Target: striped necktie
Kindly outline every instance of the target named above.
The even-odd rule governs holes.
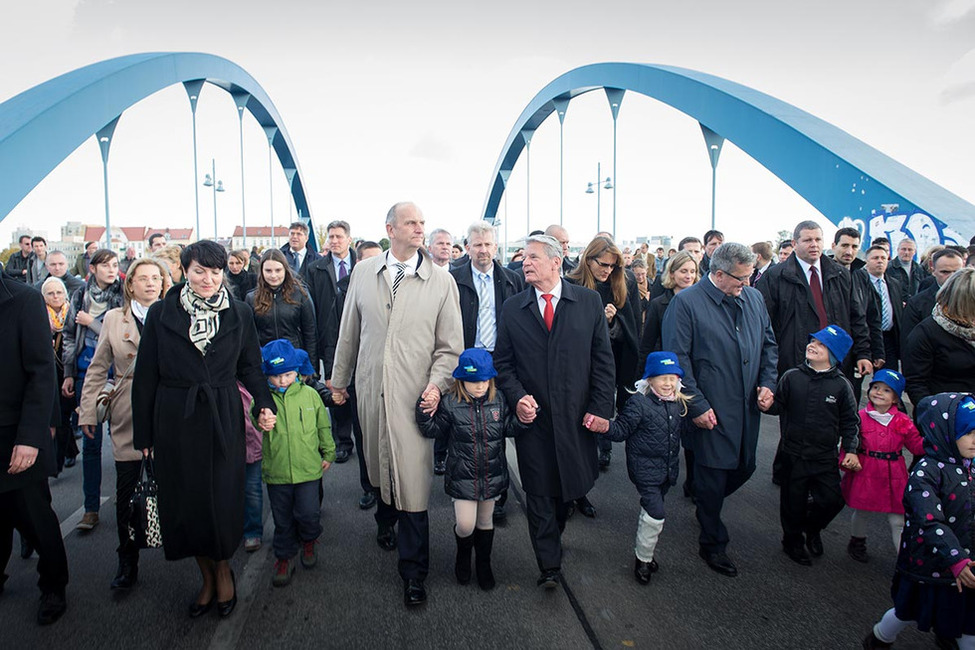
[[[479,303],[477,325],[477,337],[480,344],[489,351],[493,351],[496,337],[495,317],[493,299],[494,286],[488,274],[478,272],[478,297]]]
[[[882,330],[887,331],[891,330],[893,326],[892,318],[892,314],[889,297],[886,293],[882,278],[876,278],[875,283],[875,287],[880,297],[881,301]]]
[[[398,262],[393,265],[396,270],[393,281],[392,290],[393,298],[395,299],[398,289],[405,275],[405,271],[406,263]]]

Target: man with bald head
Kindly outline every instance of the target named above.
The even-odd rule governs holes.
[[[544,234],[554,238],[560,244],[562,251],[562,273],[563,277],[576,267],[576,263],[572,262],[569,257],[570,250],[569,249],[570,239],[567,230],[563,227],[554,223],[545,230]]]

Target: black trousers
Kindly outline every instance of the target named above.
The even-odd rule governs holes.
[[[349,399],[341,406],[333,406],[329,408],[332,427],[331,432],[335,443],[336,451],[346,451],[351,453],[353,450],[353,434],[352,430],[353,414],[355,407],[353,400]],[[352,390],[350,387],[350,399]]]
[[[782,453],[782,475],[783,481],[780,488],[780,515],[783,531],[783,543],[791,546],[802,545],[804,533],[818,533],[830,523],[843,508],[845,504],[840,487],[840,475],[835,460],[808,461]],[[812,503],[808,502],[811,495]]]
[[[398,570],[402,580],[425,580],[429,570],[429,521],[428,512],[407,512],[399,510],[393,505],[387,504],[379,497],[375,517],[377,523],[390,526],[398,524],[398,549],[399,553]]]
[[[724,500],[740,488],[751,476],[755,470],[754,464],[747,465],[740,461],[737,468],[729,470],[712,468],[701,465],[696,459],[694,474],[693,493],[696,499],[696,514],[700,527],[699,543],[701,548],[710,553],[725,552],[729,539],[728,532],[721,518],[721,514]]]
[[[560,569],[562,556],[561,541],[561,534],[564,529],[569,507],[560,497],[549,497],[525,493],[529,531],[538,566],[541,571]]]
[[[350,407],[351,415],[352,419],[351,424],[352,433],[354,438],[360,476],[360,486],[364,492],[374,492],[377,496],[377,501],[382,501],[378,497],[378,490],[370,484],[363,445],[363,438],[361,426],[358,415],[357,404],[357,400],[354,385],[348,386],[349,400],[347,403]]]
[[[25,540],[36,549],[39,558],[37,568],[39,575],[38,586],[42,593],[63,593],[69,579],[67,560],[58,519],[51,506],[51,495],[46,477],[18,489],[0,493],[0,565],[1,585],[7,578],[5,571],[12,549],[13,529],[17,529]]]
[[[130,500],[140,477],[141,461],[114,461],[117,475],[116,484],[116,516],[119,544],[117,551],[119,557],[131,560],[138,561],[139,549],[129,537],[128,527],[131,516]]]
[[[883,337],[885,353],[885,361],[884,368],[895,371],[899,371],[900,349],[900,340],[897,334],[897,329],[893,329],[883,332]]]

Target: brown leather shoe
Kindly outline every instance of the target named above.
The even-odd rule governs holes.
[[[99,524],[99,516],[97,512],[85,512],[81,520],[76,526],[76,530],[89,531]]]

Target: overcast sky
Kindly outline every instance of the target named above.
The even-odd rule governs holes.
[[[294,143],[315,222],[348,219],[356,236],[381,238],[383,216],[393,202],[412,199],[424,209],[429,229],[442,225],[458,235],[481,214],[495,162],[518,115],[543,85],[574,67],[600,61],[659,63],[700,70],[756,88],[829,121],[969,201],[975,201],[975,0],[822,0],[813,4],[759,0],[551,2],[372,2],[127,0],[35,0],[5,7],[0,32],[0,101],[76,67],[125,54],[150,51],[201,51],[227,57],[248,71],[269,92]],[[701,235],[710,223],[710,164],[697,122],[654,100],[628,92],[620,109],[616,202],[618,239],[654,234]],[[110,163],[112,225],[193,226],[195,221],[190,111],[181,85],[157,93],[124,113],[116,131]],[[732,145],[726,143],[719,167],[716,220],[730,239],[752,243],[818,214],[787,186]],[[100,157],[93,137],[52,172],[0,225],[0,241],[7,242],[14,227],[27,223],[56,239],[62,222],[104,223]],[[583,192],[601,161],[603,176],[612,175],[612,121],[605,95],[592,92],[571,102],[565,125],[565,222],[574,239],[583,240],[596,231],[596,198]],[[227,93],[208,85],[198,108],[200,179],[213,158],[227,191],[218,197],[219,231],[225,237],[241,219],[241,178],[236,111]],[[272,181],[274,219],[279,225],[290,219],[285,177],[275,160],[269,179],[267,140],[249,115],[243,123],[247,225],[269,225]],[[558,122],[554,115],[539,129],[531,146],[531,227],[542,227],[559,219]],[[506,218],[504,201],[499,212],[512,239],[526,232],[526,167],[523,155],[509,182]],[[213,236],[213,197],[201,186],[200,213],[202,236]],[[602,192],[602,228],[612,223],[613,192]]]

